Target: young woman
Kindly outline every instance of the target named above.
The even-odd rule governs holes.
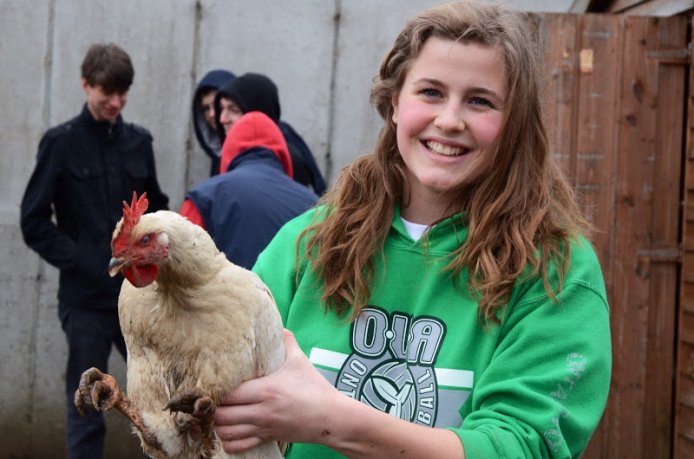
[[[589,242],[584,237],[587,228],[568,185],[549,154],[539,95],[540,57],[525,16],[490,5],[462,2],[427,10],[406,25],[382,64],[371,96],[385,123],[373,154],[357,159],[322,200],[323,205],[286,224],[253,267],[273,292],[287,329],[287,362],[276,374],[246,383],[230,394],[216,415],[217,430],[227,452],[238,452],[269,438],[292,443],[287,457],[306,458],[355,457],[480,458],[579,457],[603,413],[609,388],[611,361],[609,315],[601,267]]]

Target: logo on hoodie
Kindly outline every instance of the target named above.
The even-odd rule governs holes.
[[[435,364],[446,334],[446,327],[442,320],[429,316],[413,317],[407,314],[398,312],[388,313],[383,309],[371,306],[363,310],[351,327],[350,342],[351,353],[348,355],[318,348],[312,348],[310,359],[323,375],[344,394],[391,415],[407,421],[427,426],[446,427],[459,426],[462,420],[458,411],[472,390],[473,372],[465,370],[436,368]]]

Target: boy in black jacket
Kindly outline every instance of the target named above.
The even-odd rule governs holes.
[[[151,135],[145,128],[123,121],[121,115],[135,73],[129,55],[115,44],[95,44],[90,47],[81,65],[81,83],[86,96],[86,103],[78,116],[46,132],[39,144],[37,162],[26,189],[21,205],[21,228],[25,242],[46,261],[59,269],[58,311],[62,327],[66,335],[69,351],[65,386],[67,402],[67,458],[102,458],[105,429],[103,415],[94,413],[82,418],[78,414],[72,400],[82,372],[92,366],[106,370],[112,343],[125,358],[126,350],[119,324],[117,305],[122,277],[110,278],[108,274],[111,234],[122,213],[122,202],[131,200],[133,190],[139,195],[147,191],[151,211],[168,208],[168,198],[161,190],[157,180]]]

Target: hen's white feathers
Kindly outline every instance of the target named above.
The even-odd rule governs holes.
[[[268,289],[254,273],[230,263],[203,229],[174,212],[161,211],[143,215],[133,230],[134,239],[149,234],[156,234],[158,243],[168,244],[168,257],[160,262],[156,282],[139,289],[124,280],[119,299],[119,318],[128,349],[128,394],[135,407],[139,409],[147,427],[153,431],[169,457],[201,457],[200,445],[187,433],[180,434],[180,427],[190,420],[190,415],[163,410],[170,398],[185,389],[200,388],[217,403],[233,388],[243,381],[273,372],[282,364],[284,357],[282,325],[274,300]],[[217,450],[212,457],[266,458],[281,457],[276,443],[267,443],[245,455],[231,456]],[[155,457],[160,453],[149,451],[143,443],[147,453]],[[114,233],[118,234],[120,224]]]

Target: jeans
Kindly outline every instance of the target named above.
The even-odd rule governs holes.
[[[108,360],[112,343],[123,357],[126,358],[126,347],[120,328],[117,310],[88,310],[59,306],[62,327],[66,335],[68,346],[68,357],[65,388],[67,403],[67,421],[66,438],[68,459],[97,459],[103,457],[104,439],[106,430],[103,414],[87,407],[84,417],[80,416],[74,404],[74,395],[83,372],[91,367],[95,367],[104,372],[108,371]]]

